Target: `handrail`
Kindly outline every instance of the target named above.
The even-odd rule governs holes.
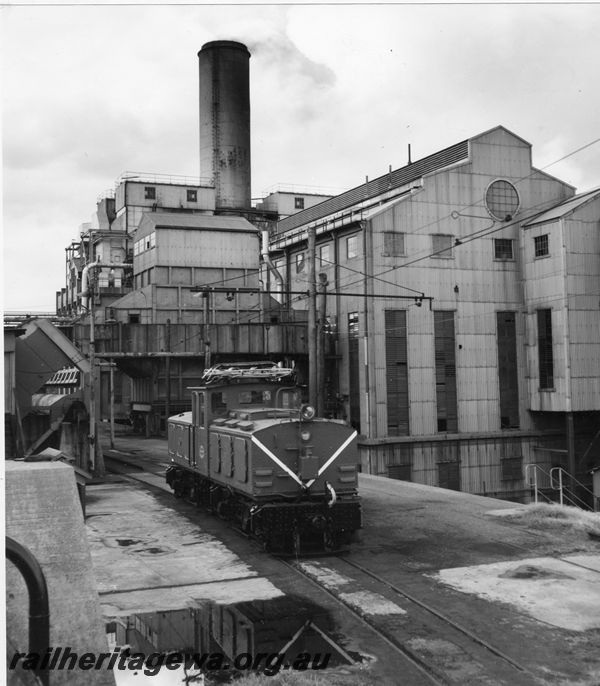
[[[549,488],[559,492],[559,501],[561,506],[565,505],[565,501],[570,505],[583,509],[589,509],[589,505],[571,489],[567,488],[564,484],[564,477],[565,475],[572,485],[576,485],[591,496],[593,504],[598,500],[600,505],[600,499],[582,483],[561,466],[556,466],[547,471],[539,465],[535,463],[531,463],[525,466],[525,477],[529,484],[534,490],[534,502],[538,504],[538,495],[544,498],[549,502],[553,502],[541,490],[538,483],[538,471],[549,479]],[[533,482],[529,474],[531,469],[533,469]]]
[[[14,564],[21,573],[26,583],[29,595],[29,652],[43,655],[48,651],[50,631],[48,590],[44,574],[38,561],[30,550],[10,537],[6,535],[6,558]],[[49,673],[47,668],[40,665],[34,671],[44,686],[49,686]]]
[[[550,474],[537,464],[535,463],[530,463],[525,466],[525,478],[531,488],[533,486],[534,494],[534,501],[537,505],[539,496],[543,497],[548,502],[552,502],[540,489],[538,485],[538,469],[543,474],[550,478]],[[529,475],[530,469],[533,469],[533,483]]]

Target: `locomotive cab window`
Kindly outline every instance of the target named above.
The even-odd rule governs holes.
[[[261,405],[265,403],[264,395],[268,393],[270,395],[268,391],[264,392],[260,390],[250,390],[246,391],[240,392],[238,398],[239,404],[244,405],[250,404],[255,405]]]
[[[214,417],[221,417],[226,415],[228,411],[228,407],[227,405],[226,398],[223,392],[212,392],[211,395],[211,412]]]
[[[277,406],[283,409],[298,409],[301,404],[301,397],[299,391],[293,389],[289,389],[280,389],[277,394],[278,398]]]

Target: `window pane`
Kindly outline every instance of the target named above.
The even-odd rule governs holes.
[[[535,256],[536,257],[544,256],[549,254],[549,246],[548,235],[546,234],[534,238]]]
[[[432,237],[432,251],[434,253],[431,257],[442,258],[452,258],[453,235],[434,234]]]
[[[434,337],[435,353],[436,387],[437,417],[438,431],[456,432],[458,430],[457,423],[457,394],[456,377],[454,311],[434,311]]]
[[[512,239],[494,239],[494,255],[495,259],[506,260],[513,260],[513,243]]]
[[[384,255],[391,256],[400,256],[405,254],[404,243],[404,233],[394,232],[384,232]]]
[[[322,268],[330,266],[331,263],[330,258],[330,245],[320,246],[319,254],[320,256],[320,267]]]
[[[550,389],[554,387],[553,374],[553,351],[552,328],[552,313],[551,309],[537,310],[538,336],[538,354],[540,385],[540,389]]]
[[[519,197],[516,189],[510,182],[503,180],[497,180],[490,185],[486,193],[486,205],[490,213],[493,217],[502,221],[510,221],[519,208]]]
[[[347,255],[348,259],[352,259],[358,255],[358,236],[350,236],[347,240]]]

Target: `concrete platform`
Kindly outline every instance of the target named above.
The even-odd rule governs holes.
[[[172,610],[195,606],[199,600],[225,603],[266,599],[282,595],[281,591],[266,579],[259,577],[256,571],[216,538],[163,505],[149,493],[131,484],[120,483],[93,486],[89,488],[87,525],[95,573],[103,611],[106,616],[127,615],[136,612]]]
[[[73,469],[59,462],[29,463],[5,461],[6,534],[28,548],[41,565],[47,583],[50,608],[50,647],[69,648],[77,654],[106,652],[108,647],[92,566],[92,561]],[[15,651],[29,653],[28,630],[29,601],[27,589],[21,575],[12,563],[6,562],[7,653],[9,658]],[[64,669],[51,671],[51,684],[80,686],[83,673]],[[88,671],[84,683],[102,686],[115,684],[112,672],[102,669]],[[8,670],[8,684],[28,683],[31,673]]]

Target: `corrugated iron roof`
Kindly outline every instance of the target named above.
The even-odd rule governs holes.
[[[600,196],[600,189],[595,189],[585,193],[579,194],[538,215],[524,224],[523,226],[526,227],[557,220],[572,212],[576,209],[588,202]]]
[[[240,216],[217,215],[188,214],[173,212],[145,212],[141,221],[138,230],[144,230],[148,228],[171,228],[221,230],[249,231],[256,233],[257,229],[248,220]]]
[[[277,223],[276,235],[282,235],[293,229],[347,208],[399,187],[403,186],[419,179],[425,175],[467,159],[469,152],[469,139],[468,139],[375,179],[288,217]]]

